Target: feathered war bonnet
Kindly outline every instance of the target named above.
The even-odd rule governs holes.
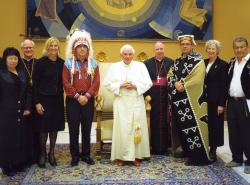
[[[92,72],[91,59],[93,59],[93,53],[92,40],[90,35],[91,34],[84,30],[74,29],[76,30],[71,31],[67,37],[66,57],[66,59],[67,59],[72,61],[72,65],[71,72],[73,75],[75,72],[75,61],[77,60],[76,53],[76,47],[80,45],[84,45],[87,46],[89,54],[87,61],[88,62],[88,66],[87,71],[88,75],[92,75]]]

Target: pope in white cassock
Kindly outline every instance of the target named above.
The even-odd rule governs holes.
[[[103,85],[115,95],[113,106],[114,114],[113,130],[112,143],[111,160],[117,160],[117,166],[123,166],[125,161],[130,161],[136,166],[140,166],[140,161],[137,159],[141,159],[150,157],[149,139],[148,132],[146,116],[145,104],[143,94],[145,92],[152,86],[152,82],[148,73],[146,66],[142,62],[133,61],[134,52],[134,48],[130,45],[125,45],[121,48],[120,53],[122,61],[112,64],[104,80]],[[135,141],[136,128],[139,128],[139,133],[141,133],[141,140],[138,144]]]

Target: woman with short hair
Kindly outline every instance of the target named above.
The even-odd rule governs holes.
[[[224,142],[224,108],[227,96],[227,90],[226,81],[227,77],[228,65],[225,61],[219,58],[219,54],[221,49],[221,45],[219,41],[215,40],[208,40],[205,45],[205,49],[208,55],[208,58],[204,60],[206,67],[206,76],[205,81],[207,98],[208,110],[208,118],[209,140],[209,145],[210,147],[209,154],[212,161],[217,161],[216,154],[216,150],[218,146],[223,146]]]

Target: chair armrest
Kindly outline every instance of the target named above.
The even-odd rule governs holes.
[[[104,98],[102,96],[98,95],[96,96],[95,97],[95,103],[94,103],[96,114],[96,120],[97,124],[96,133],[96,157],[99,161],[101,158],[101,124],[102,118],[103,106]]]
[[[95,108],[97,112],[102,112],[103,111],[103,107],[104,99],[102,96],[98,95],[96,96],[95,97]]]
[[[146,112],[147,124],[148,128],[149,138],[151,137],[150,126],[150,116],[151,106],[150,101],[151,103],[151,97],[148,95],[147,95],[144,100],[145,100],[145,106]]]

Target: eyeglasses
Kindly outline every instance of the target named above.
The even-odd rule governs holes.
[[[182,43],[179,45],[184,46],[189,46],[193,44],[189,43]]]

